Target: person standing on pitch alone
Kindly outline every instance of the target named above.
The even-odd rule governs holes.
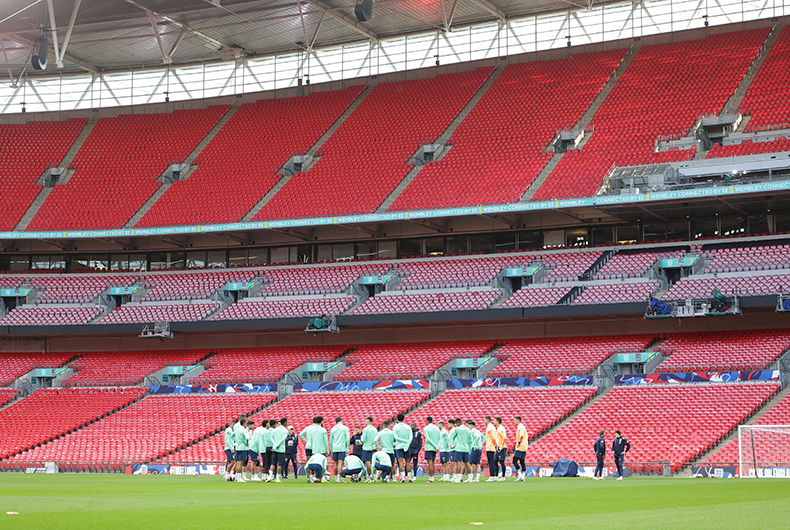
[[[621,430],[616,430],[612,446],[612,452],[614,456],[614,460],[618,471],[618,480],[623,480],[623,471],[624,453],[627,453],[631,449],[631,444],[621,434]]]
[[[597,463],[594,474],[594,480],[602,480],[606,477],[602,476],[606,449],[605,440],[605,431],[600,429],[599,436],[594,445],[595,454],[596,454]]]

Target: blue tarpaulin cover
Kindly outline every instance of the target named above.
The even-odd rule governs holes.
[[[552,477],[576,477],[578,474],[578,465],[575,461],[567,459],[560,459],[553,463],[553,468]]]

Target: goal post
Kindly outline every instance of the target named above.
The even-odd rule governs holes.
[[[790,478],[790,425],[740,425],[738,429],[738,473],[741,478],[777,477]]]

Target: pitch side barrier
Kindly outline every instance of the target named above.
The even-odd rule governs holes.
[[[331,225],[358,224],[364,223],[479,215],[514,212],[542,211],[583,207],[609,206],[613,205],[716,197],[790,190],[790,181],[761,183],[627,195],[607,196],[478,206],[355,215],[218,224],[100,230],[49,231],[43,232],[21,231],[0,232],[0,239],[19,240],[54,239],[77,239],[190,234],[274,229]]]

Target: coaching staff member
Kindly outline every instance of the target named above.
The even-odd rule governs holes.
[[[631,444],[621,434],[621,430],[615,430],[615,437],[612,444],[612,452],[614,456],[614,460],[618,471],[618,480],[622,480],[623,476],[623,469],[624,453],[627,453],[631,449]]]
[[[594,445],[595,455],[596,453],[597,465],[594,474],[594,480],[601,480],[605,478],[602,474],[606,449],[605,440],[605,431],[600,429],[599,436]]]

